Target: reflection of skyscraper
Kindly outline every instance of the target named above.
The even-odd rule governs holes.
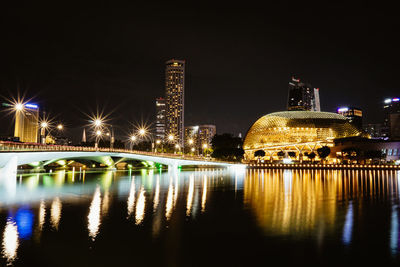
[[[166,110],[166,106],[165,99],[160,97],[156,99],[156,138],[162,140],[164,140],[165,136]]]
[[[320,111],[319,89],[317,88],[313,89],[311,85],[304,83],[300,82],[300,79],[295,79],[297,78],[293,77],[289,83],[288,102],[288,110],[297,110],[316,111]]]
[[[172,59],[166,62],[165,84],[166,86],[166,134],[174,136],[174,143],[179,144],[182,148],[184,144],[184,99],[185,61]]]
[[[31,142],[35,143],[37,142],[39,122],[39,107],[34,104],[25,104],[21,110],[16,110],[15,119],[15,128],[14,135],[19,138],[21,142]]]

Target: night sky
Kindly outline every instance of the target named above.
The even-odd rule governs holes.
[[[108,113],[112,111],[111,122],[118,130],[120,136],[129,131],[129,122],[153,122],[155,111],[154,98],[164,95],[164,62],[172,58],[186,60],[185,125],[213,123],[217,125],[217,132],[245,133],[257,118],[268,113],[286,109],[288,81],[294,75],[320,89],[322,111],[334,111],[338,106],[347,105],[357,106],[363,109],[366,122],[381,122],[381,104],[384,98],[399,96],[399,73],[400,45],[398,41],[400,21],[395,7],[374,2],[356,1],[308,3],[303,1],[276,3],[244,1],[236,4],[232,2],[181,2],[165,1],[161,4],[148,1],[122,3],[117,1],[84,3],[71,1],[31,2],[10,1],[0,7],[0,94],[4,97],[16,96],[19,89],[50,114],[65,122],[72,133],[81,132],[80,127],[87,122],[84,113],[96,112],[96,107]],[[1,134],[12,133],[11,117],[2,112]]]

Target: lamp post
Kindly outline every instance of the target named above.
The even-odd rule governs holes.
[[[46,144],[46,139],[45,135],[46,129],[47,129],[49,125],[46,121],[42,121],[40,124],[40,132],[41,140],[41,144]]]
[[[99,140],[102,134],[103,133],[99,130],[97,130],[96,133],[95,147],[96,151],[98,150],[98,146]]]
[[[133,150],[133,144],[136,142],[137,138],[135,135],[132,135],[130,138],[130,150]]]
[[[208,147],[208,146],[205,142],[202,146],[203,150],[203,156],[206,156],[206,150]]]

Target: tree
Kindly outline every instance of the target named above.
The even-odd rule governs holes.
[[[240,161],[243,157],[244,151],[242,148],[242,139],[238,137],[234,137],[233,135],[228,133],[223,134],[219,135],[218,134],[214,136],[211,143],[213,151],[211,155],[212,157],[223,160],[236,161]]]
[[[317,149],[317,152],[319,156],[322,160],[326,160],[324,159],[329,156],[331,152],[331,149],[327,146],[322,146],[322,147]]]
[[[311,151],[313,152],[307,153],[305,153],[306,156],[313,161],[316,156],[315,152]]]
[[[254,152],[254,157],[257,157],[261,158],[265,156],[266,154],[264,150],[258,150]]]

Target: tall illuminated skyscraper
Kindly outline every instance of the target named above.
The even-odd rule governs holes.
[[[316,111],[321,111],[320,107],[319,90],[318,88],[312,88],[311,84],[300,82],[300,79],[293,77],[289,83],[288,102],[288,110],[293,110]]]
[[[166,89],[165,93],[166,101],[166,136],[173,136],[174,143],[179,144],[182,148],[184,145],[184,98],[185,76],[185,61],[172,59],[166,62],[165,83]]]
[[[24,104],[21,108],[16,109],[15,120],[15,125],[14,136],[19,138],[21,142],[30,142],[37,143],[39,124],[39,108],[36,104]]]
[[[160,97],[156,99],[156,122],[155,124],[156,128],[156,132],[155,134],[157,139],[162,140],[166,139],[165,138],[165,134],[166,110],[166,106],[165,99]]]

